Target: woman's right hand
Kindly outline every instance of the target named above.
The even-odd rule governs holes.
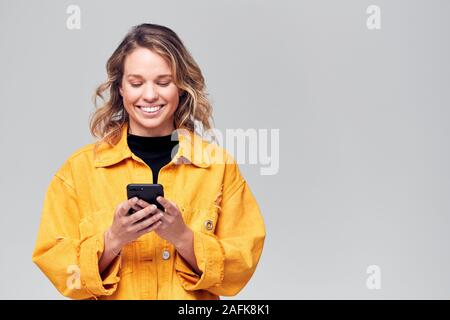
[[[116,209],[113,222],[106,235],[111,242],[111,246],[116,253],[120,252],[123,246],[133,241],[143,235],[154,230],[156,228],[162,223],[160,220],[163,214],[161,213],[157,213],[157,207],[153,204],[151,205],[143,200],[134,197],[119,204]],[[130,215],[128,213],[131,208],[135,210],[136,212]]]

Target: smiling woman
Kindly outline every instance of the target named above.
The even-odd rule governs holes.
[[[63,295],[76,299],[217,299],[222,295],[235,295],[244,287],[254,273],[262,252],[265,236],[265,226],[257,203],[235,160],[219,146],[209,143],[195,132],[197,122],[205,129],[210,129],[212,109],[206,97],[204,79],[198,66],[176,34],[166,27],[152,24],[144,24],[132,28],[107,62],[108,80],[97,88],[96,95],[104,100],[104,104],[96,109],[91,120],[91,132],[99,141],[83,147],[70,156],[54,176],[47,190],[33,260]],[[127,184],[147,184],[152,182],[162,184],[165,196],[155,199],[165,210],[160,210],[156,205],[137,198],[127,199],[126,188]],[[207,149],[226,156],[220,161],[213,161],[204,151]],[[103,99],[106,91],[110,98]]]

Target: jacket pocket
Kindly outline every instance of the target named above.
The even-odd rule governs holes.
[[[208,234],[215,234],[216,227],[218,220],[218,209],[214,207],[210,208],[191,208],[190,220],[191,220],[189,225],[195,230],[201,232]]]

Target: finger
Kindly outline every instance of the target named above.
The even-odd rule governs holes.
[[[178,209],[174,203],[168,200],[161,196],[158,196],[156,200],[164,207],[166,212],[170,214],[172,214],[178,211]]]
[[[162,213],[163,215],[167,212],[161,210],[158,208],[157,208],[154,213]]]
[[[134,230],[134,232],[140,232],[143,230],[145,230],[154,225],[157,223],[161,222],[162,224],[161,217],[161,216],[157,215],[157,214],[149,218],[145,219],[137,224]]]
[[[142,221],[137,223],[133,226],[133,230],[136,232],[140,232],[142,230],[147,228],[156,222],[157,222],[161,219],[163,215],[160,213],[158,214],[152,215],[151,217],[147,218]]]
[[[131,208],[137,203],[138,199],[137,197],[133,197],[121,203],[118,208],[118,214],[122,216],[126,216]]]
[[[142,230],[138,232],[138,237],[142,236],[142,235],[158,229],[161,225],[162,223],[163,222],[159,221]]]
[[[135,213],[136,212],[141,210],[142,208],[139,204],[139,199],[138,197],[135,203],[134,199],[130,204],[130,209],[128,210],[127,215],[130,215]]]
[[[158,208],[154,205],[150,205],[138,211],[128,218],[130,219],[129,223],[133,224],[148,216],[152,214],[154,214],[157,209]]]
[[[151,204],[145,201],[146,200],[139,199],[137,203],[140,207],[144,208],[150,205]]]
[[[145,207],[141,207],[139,204],[139,200],[138,203],[134,205],[131,207],[134,212],[136,212],[141,210]]]
[[[172,224],[173,223],[173,219],[174,219],[172,216],[165,214],[161,217],[160,221],[166,226],[168,226]]]

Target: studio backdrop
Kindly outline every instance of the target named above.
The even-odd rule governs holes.
[[[235,156],[263,214],[267,234],[262,255],[255,273],[247,286],[233,299],[450,299],[450,59],[450,2],[445,0],[322,0],[162,1],[0,0],[0,99],[0,169],[1,226],[0,233],[0,299],[64,299],[31,260],[38,230],[45,193],[52,177],[64,161],[78,148],[95,140],[89,133],[88,120],[94,109],[92,98],[95,88],[106,79],[106,61],[130,27],[143,23],[167,25],[178,34],[198,63],[203,73],[214,112],[215,126],[222,136],[222,146]]]

